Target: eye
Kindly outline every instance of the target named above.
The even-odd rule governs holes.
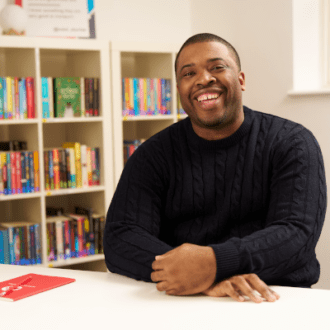
[[[217,65],[212,68],[214,70],[219,70],[224,69],[224,66],[222,65]]]
[[[184,75],[182,76],[187,77],[191,76],[195,73],[193,71],[189,71],[182,74]]]

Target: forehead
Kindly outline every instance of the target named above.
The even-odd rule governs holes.
[[[235,62],[233,56],[229,50],[226,45],[216,41],[209,41],[207,42],[200,42],[189,45],[184,48],[183,49],[180,54],[177,61],[177,69],[179,70],[184,65],[192,63],[196,64],[199,62],[207,61],[208,59],[217,58],[222,58],[226,60]]]

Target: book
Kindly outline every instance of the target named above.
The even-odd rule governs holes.
[[[35,107],[34,88],[34,78],[32,77],[26,77],[26,90],[27,108],[27,118],[35,118]]]
[[[80,77],[59,77],[54,79],[55,99],[54,98],[55,110],[55,117],[81,117],[81,104]]]
[[[11,302],[19,300],[36,294],[56,288],[76,281],[72,278],[43,275],[30,273],[28,274],[11,279],[1,282],[0,283],[0,300]]]

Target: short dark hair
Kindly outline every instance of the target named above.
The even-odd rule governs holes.
[[[175,73],[176,75],[177,66],[177,62],[180,54],[185,47],[192,44],[203,42],[210,42],[215,41],[223,44],[227,47],[234,57],[234,59],[239,69],[240,72],[241,70],[241,64],[239,56],[236,50],[229,42],[222,38],[216,35],[208,33],[200,33],[202,34],[198,34],[194,35],[188,39],[184,42],[176,56],[175,63]]]

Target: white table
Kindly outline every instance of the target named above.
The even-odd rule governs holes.
[[[228,298],[213,298],[201,295],[182,297],[168,296],[162,292],[157,291],[155,284],[138,281],[115,274],[100,272],[68,270],[30,266],[22,266],[0,265],[0,282],[29,273],[69,277],[75,278],[76,282],[13,302],[0,301],[0,330],[18,330],[85,329],[93,330],[104,329],[123,329],[127,330],[150,329],[154,330],[163,329],[202,329],[245,329],[284,330],[309,329],[307,330],[330,329],[330,290],[307,289],[273,286],[272,288],[281,295],[281,299],[274,303],[264,302],[260,304],[256,304],[250,301],[240,303]]]

